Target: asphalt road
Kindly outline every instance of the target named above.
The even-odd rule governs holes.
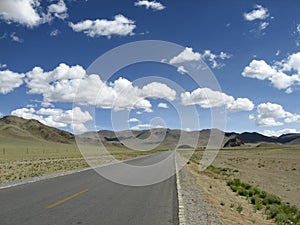
[[[152,185],[136,187],[117,184],[102,177],[93,170],[89,170],[82,172],[41,181],[0,190],[0,225],[77,225],[79,224],[94,225],[159,225],[178,224],[178,213],[176,182],[176,177],[172,176],[168,179],[162,182]],[[149,165],[153,163],[169,157],[172,152],[164,152],[126,162],[131,165],[140,166]],[[119,173],[123,172],[122,176],[132,180],[135,175],[121,171],[119,165],[115,164],[104,167],[104,171],[113,171],[113,173]],[[169,163],[162,169],[170,171],[174,171],[175,163]],[[143,176],[146,181],[147,174]],[[160,170],[160,174],[166,172]],[[153,177],[153,173],[148,175]]]

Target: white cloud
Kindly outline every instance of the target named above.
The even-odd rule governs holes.
[[[130,118],[127,122],[131,123],[135,123],[141,121],[136,118]]]
[[[189,72],[183,67],[185,66],[180,66],[177,68],[177,72],[181,73],[179,74],[185,74]]]
[[[295,87],[300,85],[300,52],[289,55],[287,59],[281,61],[275,62],[272,66],[268,64],[263,60],[255,60],[251,61],[249,65],[245,67],[242,73],[243,77],[255,78],[261,80],[269,80],[274,87],[280,90],[285,89],[288,94],[294,91]]]
[[[41,108],[41,109],[37,111],[33,108],[23,108],[17,109],[11,112],[11,114],[20,117],[27,119],[35,119],[46,125],[60,128],[61,127],[71,126],[74,131],[77,132],[83,132],[87,130],[87,129],[84,124],[85,123],[93,119],[89,112],[85,111],[84,112],[78,107],[76,107],[71,110],[53,109],[49,109]]]
[[[141,115],[143,113],[139,111],[136,112],[137,115]]]
[[[290,115],[289,114],[289,118],[288,116],[284,121],[286,123],[296,123],[294,122],[300,123],[300,115],[294,114]]]
[[[274,136],[278,137],[284,134],[294,133],[298,133],[296,129],[290,128],[285,128],[287,129],[275,130],[266,130],[262,132],[261,133],[266,136]]]
[[[171,64],[177,64],[185,62],[195,61],[199,61],[201,58],[201,54],[197,52],[193,52],[193,49],[188,47],[186,47],[183,51],[176,56],[172,58],[169,62]]]
[[[38,114],[51,116],[55,116],[59,115],[63,113],[63,110],[62,109],[50,108],[43,108],[39,109],[36,113]]]
[[[300,24],[297,24],[296,27],[296,31],[299,35],[300,33]]]
[[[207,60],[211,63],[212,68],[220,68],[224,66],[226,64],[220,63],[216,60],[220,59],[223,60],[231,58],[231,55],[230,55],[226,53],[222,52],[221,51],[219,55],[217,55],[213,53],[209,50],[205,50],[203,54],[202,55],[202,59]]]
[[[247,98],[237,98],[237,99],[231,102],[227,103],[227,110],[230,112],[236,112],[245,111],[249,111],[253,110],[254,106],[253,102],[251,101]]]
[[[147,98],[160,99],[165,99],[171,101],[175,100],[176,96],[176,91],[172,89],[165,84],[157,82],[153,82],[142,87],[142,96]]]
[[[22,43],[24,40],[21,38],[17,36],[15,32],[12,32],[10,35],[11,40],[15,42]]]
[[[16,23],[32,28],[38,26],[43,23],[50,22],[55,18],[64,19],[68,17],[67,10],[68,10],[64,0],[59,0],[55,3],[51,4],[47,7],[47,13],[43,12],[43,9],[40,3],[40,0],[0,0],[0,19],[2,19],[8,23],[12,23],[12,22]]]
[[[58,29],[54,29],[56,30],[52,30],[50,33],[50,36],[56,36],[61,33],[60,32]]]
[[[280,126],[285,124],[283,123],[293,123],[295,122],[300,123],[300,115],[290,113],[290,112],[285,111],[283,107],[281,105],[273,103],[268,102],[266,103],[262,103],[257,106],[257,113],[256,115],[252,115],[248,118],[255,120],[257,126]]]
[[[280,50],[277,50],[275,54],[277,56],[281,55],[280,54]]]
[[[4,117],[3,116],[3,113],[1,111],[0,113],[0,118]]]
[[[135,6],[143,6],[147,8],[145,9],[161,10],[165,9],[166,7],[159,2],[153,1],[144,0],[140,0],[134,3]]]
[[[42,19],[38,12],[38,9],[41,3],[37,0],[1,0],[0,3],[0,17],[4,20],[9,23],[13,22],[21,24],[31,28],[35,26],[37,26],[42,23]]]
[[[202,60],[206,60],[211,64],[212,68],[220,68],[226,64],[224,64],[217,61],[221,60],[225,60],[231,58],[231,55],[221,51],[219,54],[215,54],[210,51],[212,50],[206,50],[201,54],[198,52],[193,52],[193,48],[186,47],[183,51],[169,61],[170,64],[178,64],[186,62],[198,61],[202,59]],[[182,74],[187,73],[187,72],[183,66],[179,66],[176,70]]]
[[[261,30],[261,31],[266,29],[269,25],[269,23],[267,22],[261,22],[259,25],[259,30]]]
[[[245,20],[250,21],[259,20],[263,20],[269,17],[268,9],[263,7],[264,6],[259,5],[255,5],[254,9],[251,11],[247,13],[244,13],[243,15]]]
[[[100,108],[115,109],[113,110],[133,109],[137,108],[144,109],[145,112],[152,112],[151,108],[152,106],[148,99],[164,99],[172,101],[176,98],[176,92],[165,84],[157,82],[150,83],[140,88],[133,85],[129,80],[121,77],[110,83],[103,82],[100,77],[96,74],[87,75],[85,70],[80,66],[69,66],[65,64],[61,64],[52,71],[46,72],[41,67],[36,67],[26,73],[26,81],[29,94],[43,94],[43,103],[60,102],[72,102],[74,101],[80,104],[95,105]]]
[[[0,62],[0,69],[4,69],[7,68],[7,64],[1,64]]]
[[[132,129],[130,130],[142,130],[156,128],[163,128],[165,127],[160,125],[146,124],[139,124],[130,128]]]
[[[52,4],[48,6],[48,17],[49,15],[49,14],[54,16],[55,17],[56,17],[63,20],[68,17],[67,10],[68,10],[64,1],[63,0],[59,0],[56,4]]]
[[[135,23],[134,21],[129,19],[122,15],[116,15],[113,20],[100,19],[94,20],[85,20],[75,24],[71,22],[70,21],[69,26],[76,32],[82,32],[91,37],[96,37],[105,36],[109,38],[114,35],[120,36],[124,36],[133,35],[133,31],[136,27]]]
[[[165,109],[169,108],[167,104],[165,103],[160,103],[156,106],[159,108],[165,108]]]
[[[3,70],[5,71],[0,71],[0,93],[2,94],[6,94],[12,91],[16,88],[20,87],[23,83],[23,79],[25,76],[23,73],[19,74],[20,73],[15,73],[9,70]]]
[[[254,104],[249,99],[245,98],[239,98],[235,100],[233,97],[221,92],[212,90],[208,88],[199,88],[191,92],[186,92],[181,94],[181,101],[183,105],[192,105],[197,104],[201,106],[203,108],[209,108],[220,107],[225,106],[228,111],[231,112],[250,111],[254,108]]]

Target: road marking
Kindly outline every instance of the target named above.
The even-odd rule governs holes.
[[[84,194],[84,193],[88,192],[88,189],[85,189],[72,195],[56,202],[46,207],[49,209],[50,209],[59,205],[72,199],[79,196],[80,195]]]
[[[185,215],[184,210],[183,196],[181,192],[180,177],[180,172],[178,168],[176,157],[175,155],[175,159],[176,177],[177,190],[178,202],[178,211],[179,225],[186,225]]]

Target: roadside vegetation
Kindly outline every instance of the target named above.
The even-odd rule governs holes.
[[[246,197],[249,203],[253,204],[255,210],[264,210],[265,214],[267,214],[269,220],[273,218],[278,225],[293,224],[300,224],[300,213],[296,206],[291,206],[283,201],[277,196],[263,191],[258,188],[246,183],[240,181],[240,179],[235,179],[227,181],[227,185],[231,188],[231,190],[241,196]]]

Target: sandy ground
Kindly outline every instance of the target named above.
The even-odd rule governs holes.
[[[194,177],[195,185],[200,189],[202,194],[202,198],[206,198],[207,202],[214,211],[218,214],[221,220],[220,224],[225,225],[268,225],[275,224],[272,220],[267,220],[265,215],[262,214],[262,212],[255,212],[253,206],[248,203],[248,200],[237,195],[233,192],[230,189],[226,184],[226,181],[220,176],[213,173],[209,171],[200,172],[197,165],[193,163],[186,166],[188,171],[189,175]],[[240,206],[242,207],[242,211],[240,212],[236,209]],[[189,211],[188,208],[185,210]],[[206,224],[211,224],[209,223],[203,223]]]
[[[237,169],[239,172],[234,174],[234,177],[239,178],[244,182],[248,183],[254,186],[257,186],[261,189],[278,196],[284,201],[296,206],[300,209],[300,197],[299,193],[300,189],[300,148],[298,149],[270,149],[238,151],[233,150],[229,151],[220,151],[216,159],[212,164],[216,167]]]
[[[238,178],[243,182],[248,183],[260,189],[278,196],[284,201],[292,205],[296,205],[300,209],[300,197],[299,193],[300,187],[300,148],[292,148],[270,149],[253,148],[249,149],[231,149],[221,150],[212,164],[216,168],[230,168],[226,174],[220,174],[207,170],[201,172],[197,164],[193,162],[199,162],[204,151],[197,151],[192,158],[192,162],[185,166],[191,176],[193,176],[196,184],[201,191],[202,197],[206,197],[211,206],[219,215],[221,219],[221,224],[231,225],[238,224],[275,224],[274,221],[268,220],[264,214],[264,210],[255,211],[253,206],[246,197],[237,196],[226,184],[227,180]],[[240,214],[237,209],[238,205],[242,207],[242,211]]]

